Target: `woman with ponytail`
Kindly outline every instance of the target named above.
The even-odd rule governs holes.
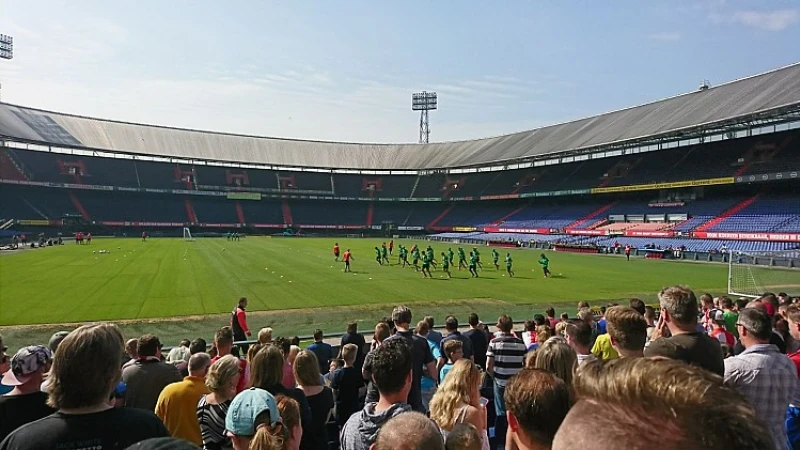
[[[276,400],[268,391],[256,388],[250,388],[238,394],[232,401],[225,419],[225,427],[231,438],[234,450],[284,450],[285,432]]]

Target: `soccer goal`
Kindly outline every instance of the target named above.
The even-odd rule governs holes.
[[[756,298],[766,292],[797,291],[800,287],[800,250],[789,250],[789,251],[754,253],[731,252],[729,260],[728,283],[728,293],[734,295]]]
[[[183,230],[183,239],[186,241],[194,241],[194,237],[193,239],[190,229],[188,227],[184,227]]]

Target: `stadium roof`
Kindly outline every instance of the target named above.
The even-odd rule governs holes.
[[[584,150],[652,137],[693,131],[743,118],[800,105],[800,62],[790,66],[713,87],[638,106],[565,123],[502,136],[466,141],[424,144],[367,144],[309,141],[240,135],[138,124],[91,118],[0,103],[0,136],[42,144],[177,158],[301,167],[345,169],[396,170],[440,169],[492,164],[571,151]]]

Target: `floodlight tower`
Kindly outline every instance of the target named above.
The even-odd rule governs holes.
[[[419,134],[419,144],[428,143],[429,141],[430,130],[428,116],[428,111],[437,109],[437,93],[422,91],[421,93],[412,93],[412,111],[421,111]]]
[[[4,59],[9,60],[13,59],[13,37],[4,34],[0,34],[0,59]]]

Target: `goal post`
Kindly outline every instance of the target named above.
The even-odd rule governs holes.
[[[733,252],[729,255],[728,272],[728,294],[753,298],[759,297],[766,292],[778,293],[783,291],[792,292],[800,290],[800,250],[791,250],[775,252]]]
[[[188,227],[184,227],[183,230],[183,237],[184,241],[194,241],[194,237],[193,239],[190,229]]]

